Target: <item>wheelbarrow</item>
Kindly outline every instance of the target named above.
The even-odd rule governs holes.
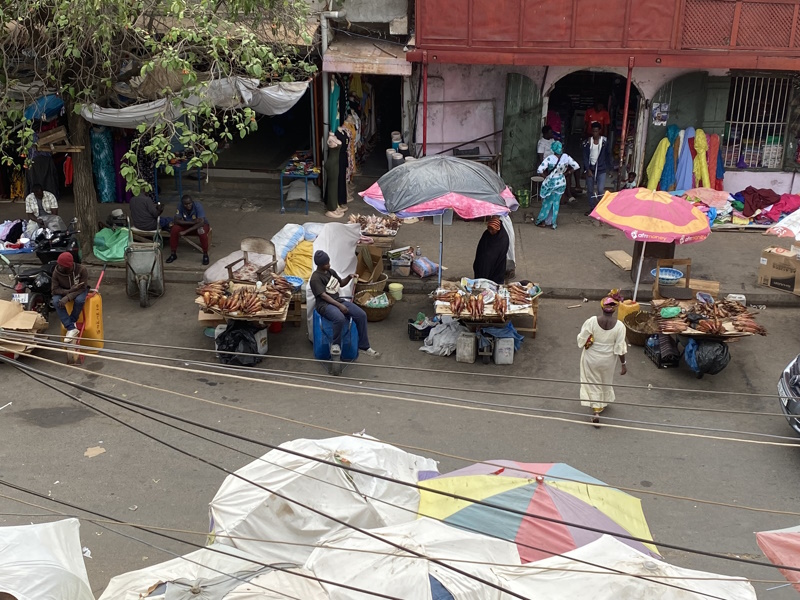
[[[162,246],[162,239],[158,232],[154,233],[152,242],[135,242],[129,227],[129,245],[125,252],[126,270],[126,288],[128,296],[134,298],[138,296],[141,307],[146,307],[150,305],[150,297],[161,297],[165,291]]]

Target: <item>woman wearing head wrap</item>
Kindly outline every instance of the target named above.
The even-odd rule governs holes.
[[[565,173],[580,170],[580,165],[568,155],[563,153],[563,146],[561,142],[555,141],[551,147],[553,154],[544,159],[537,170],[540,175],[546,170],[551,170],[550,174],[543,181],[540,194],[542,201],[542,207],[536,220],[536,225],[543,227],[551,224],[553,229],[557,229],[557,219],[561,196],[567,188]]]
[[[601,301],[601,315],[591,317],[585,321],[577,338],[578,347],[583,349],[580,364],[580,377],[581,383],[580,396],[582,405],[591,407],[593,411],[592,422],[598,427],[600,414],[607,404],[614,401],[613,379],[618,357],[621,364],[621,375],[626,375],[626,328],[617,318],[616,311],[621,297],[615,289]]]
[[[475,259],[473,264],[474,278],[488,279],[500,285],[504,283],[505,279],[507,255],[510,241],[508,235],[498,216],[492,216],[487,223],[487,229],[483,234],[477,247]]]
[[[357,279],[357,275],[352,274],[343,279],[330,267],[330,258],[326,252],[318,249],[313,258],[316,268],[309,281],[309,286],[316,300],[315,310],[324,318],[332,323],[333,333],[331,352],[333,356],[341,355],[341,347],[342,331],[348,319],[352,318],[356,325],[358,334],[359,351],[371,357],[376,357],[381,354],[370,347],[367,329],[367,317],[363,309],[349,301],[341,299],[339,293],[342,287],[346,287],[353,279]]]

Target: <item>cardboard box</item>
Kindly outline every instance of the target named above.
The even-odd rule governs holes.
[[[384,271],[384,267],[382,257],[382,250],[378,248],[366,246],[362,246],[359,252],[356,272],[361,283],[371,283],[377,281]],[[344,278],[347,274],[339,274]]]
[[[798,281],[798,271],[800,271],[800,255],[795,251],[773,246],[763,250],[761,255],[758,276],[759,285],[793,293],[800,296],[800,281]]]
[[[13,356],[31,352],[36,343],[35,334],[47,329],[47,322],[42,315],[34,311],[26,311],[17,301],[0,300],[0,330],[7,330],[14,333],[15,337],[26,338],[11,342],[4,341],[0,342],[0,353]]]

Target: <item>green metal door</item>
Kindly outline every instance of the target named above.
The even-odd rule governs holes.
[[[536,160],[536,149],[541,129],[541,97],[539,87],[528,77],[517,73],[508,73],[503,128],[501,173],[505,182],[515,190],[528,188]]]

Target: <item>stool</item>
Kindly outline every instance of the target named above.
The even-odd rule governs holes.
[[[541,190],[541,185],[544,180],[544,177],[536,175],[531,177],[531,195],[530,199],[531,203],[541,200],[540,194]]]
[[[194,248],[198,251],[202,253],[203,251],[201,246],[197,243],[190,239],[190,235],[185,235],[180,237],[180,239],[188,244]],[[208,234],[209,251],[212,244],[212,236],[213,230],[209,225],[208,230],[207,236]]]

